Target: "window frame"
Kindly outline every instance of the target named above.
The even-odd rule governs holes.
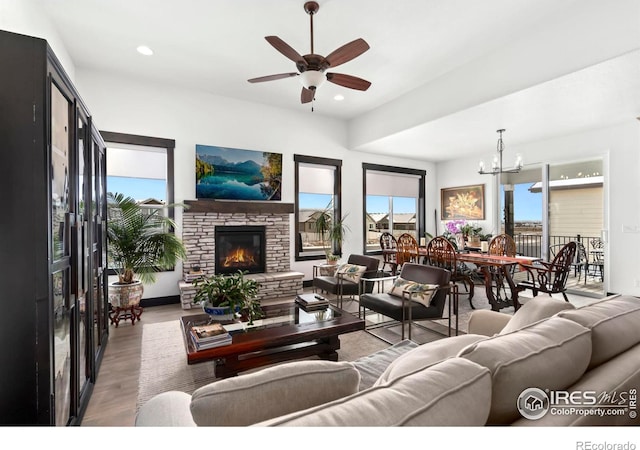
[[[167,205],[171,205],[175,202],[174,198],[174,160],[175,140],[171,139],[152,137],[99,130],[105,143],[106,153],[105,176],[105,184],[106,182],[106,173],[108,162],[108,150],[109,144],[120,144],[135,145],[165,149],[167,160]],[[167,208],[167,213],[170,218],[175,220],[175,213],[174,208]],[[108,262],[104,261],[107,266],[107,275],[117,275],[116,271],[108,267]],[[162,271],[167,272],[174,271],[176,267]],[[170,230],[175,233],[175,230]]]
[[[416,212],[417,226],[416,230],[419,242],[419,237],[423,236],[426,228],[425,215],[425,201],[426,171],[424,170],[382,165],[367,163],[362,163],[363,171],[363,179],[362,202],[363,208],[362,219],[363,241],[362,239],[363,250],[363,254],[368,255],[382,255],[382,249],[374,250],[367,250],[367,237],[368,233],[366,215],[367,217],[367,171],[387,172],[391,174],[395,174],[413,175],[419,177],[417,210]]]
[[[295,191],[294,214],[294,220],[295,224],[294,228],[295,246],[294,257],[295,261],[305,261],[326,259],[326,255],[301,255],[301,248],[299,222],[299,214],[300,210],[299,199],[299,171],[300,163],[327,166],[332,166],[335,168],[334,185],[334,190],[333,195],[335,199],[333,212],[334,216],[342,218],[342,210],[341,206],[342,202],[341,193],[341,174],[342,160],[304,155],[294,154],[295,172]],[[337,247],[334,242],[333,247],[334,254],[341,254],[342,249]]]

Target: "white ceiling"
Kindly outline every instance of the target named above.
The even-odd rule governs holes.
[[[174,84],[222,95],[310,113],[310,105],[300,105],[300,83],[293,78],[255,84],[247,83],[248,78],[295,71],[295,65],[263,39],[270,34],[281,38],[301,54],[310,53],[309,17],[303,10],[304,0],[36,0],[53,22],[77,69],[88,69]],[[392,113],[391,105],[463,67],[499,51],[519,39],[565,17],[580,17],[580,7],[595,0],[319,0],[320,10],[314,18],[315,52],[324,55],[357,38],[366,39],[371,50],[334,70],[372,81],[366,93],[326,83],[318,89],[313,113],[356,122],[372,114]],[[410,125],[400,123],[386,134],[357,143],[360,150],[438,161],[456,156],[490,151],[495,145],[497,128],[507,128],[504,142],[524,142],[608,124],[640,116],[640,51],[607,56],[605,50],[593,52],[600,63],[544,82],[534,76],[522,80],[517,91],[497,97],[494,91],[468,107],[431,117]],[[156,52],[151,58],[139,55],[135,49],[143,43]],[[627,3],[631,0],[610,0],[605,4]],[[341,103],[332,99],[339,93],[346,97]],[[640,48],[637,41],[626,50]]]

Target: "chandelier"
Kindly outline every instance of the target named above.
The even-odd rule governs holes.
[[[494,175],[506,173],[517,173],[521,170],[523,165],[521,156],[517,155],[515,167],[510,169],[503,169],[503,154],[504,146],[502,137],[502,133],[506,130],[504,129],[496,130],[499,134],[497,145],[497,149],[498,153],[494,156],[491,168],[489,171],[485,171],[485,166],[483,161],[480,160],[478,174],[487,174]]]

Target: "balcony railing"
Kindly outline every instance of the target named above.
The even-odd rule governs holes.
[[[541,257],[542,240],[542,236],[535,234],[517,234],[513,237],[516,243],[516,249],[518,254],[526,256],[537,257]],[[580,242],[584,245],[587,255],[590,255],[592,250],[594,250],[592,242],[594,240],[598,240],[601,238],[594,236],[584,236],[579,235],[575,236],[549,236],[549,246],[551,249],[559,247],[566,244],[571,241],[576,241]],[[549,259],[553,258],[553,254],[548,254]]]

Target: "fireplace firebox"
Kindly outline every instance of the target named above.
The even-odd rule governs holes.
[[[266,264],[265,259],[266,254],[265,247],[265,226],[215,226],[215,274],[225,274],[234,273],[239,270],[251,273],[264,273]]]

